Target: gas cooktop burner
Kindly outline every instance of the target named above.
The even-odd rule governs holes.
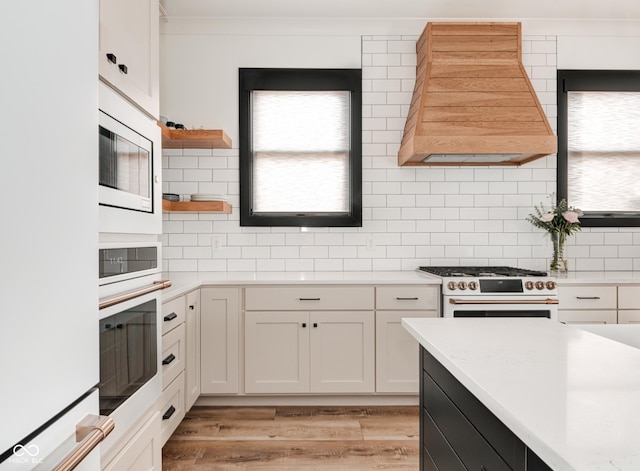
[[[548,276],[546,272],[522,269],[511,267],[464,267],[442,266],[437,267],[427,266],[420,266],[419,270],[429,273],[444,277],[509,277],[528,276],[541,277]]]

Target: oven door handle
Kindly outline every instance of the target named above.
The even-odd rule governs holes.
[[[150,293],[170,287],[172,283],[170,280],[155,281],[152,285],[127,292],[105,299],[99,302],[99,309],[101,310],[144,295]]]
[[[527,300],[507,300],[501,299],[497,300],[493,299],[482,299],[470,300],[450,298],[449,301],[450,304],[461,305],[467,304],[470,305],[485,305],[489,304],[498,305],[496,304],[505,305],[526,305],[539,304],[546,305],[559,304],[559,300],[550,298],[545,299]]]

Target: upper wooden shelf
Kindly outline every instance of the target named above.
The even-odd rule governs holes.
[[[213,148],[227,149],[231,148],[232,144],[231,140],[227,134],[222,130],[180,130],[170,129],[160,122],[157,124],[161,128],[162,134],[162,144],[163,148],[176,149],[192,148],[193,149],[215,149]]]
[[[192,202],[173,202],[163,199],[162,201],[163,211],[168,212],[206,212],[213,213],[230,214],[232,211],[232,207],[227,201],[214,201]]]

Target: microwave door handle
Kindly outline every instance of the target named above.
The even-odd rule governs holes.
[[[150,293],[167,288],[171,286],[171,281],[167,280],[155,281],[152,285],[117,295],[100,301],[99,308],[101,310],[144,295]]]
[[[529,300],[525,300],[483,299],[468,300],[452,298],[448,300],[450,304],[459,305],[485,305],[489,304],[498,305],[526,305],[539,304],[544,305],[559,304],[559,300],[550,298],[545,299]]]

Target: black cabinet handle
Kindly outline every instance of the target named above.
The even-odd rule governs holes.
[[[576,296],[576,299],[583,300],[597,300],[602,299],[598,296]]]
[[[162,417],[162,420],[166,420],[170,419],[173,414],[175,413],[176,409],[174,406],[171,406],[164,414]]]
[[[299,298],[300,301],[320,301],[320,298]]]
[[[313,327],[316,328],[318,327],[318,323],[313,323]]]
[[[174,354],[171,354],[161,361],[163,365],[167,365],[174,361],[176,358]]]
[[[416,301],[420,299],[417,297],[396,297],[396,299],[400,301],[404,300],[411,301]]]
[[[306,328],[307,324],[306,323],[302,323],[302,328]]]
[[[126,65],[122,64],[119,64],[118,67],[123,74],[127,74],[128,73],[128,69]]]
[[[176,318],[177,316],[178,315],[174,312],[172,312],[172,313],[165,316],[164,319],[165,322],[168,322]]]
[[[195,308],[195,305],[189,305],[189,309],[192,310],[196,309]]]
[[[106,55],[107,59],[110,63],[115,64],[117,63],[117,57],[112,53],[107,53]]]

